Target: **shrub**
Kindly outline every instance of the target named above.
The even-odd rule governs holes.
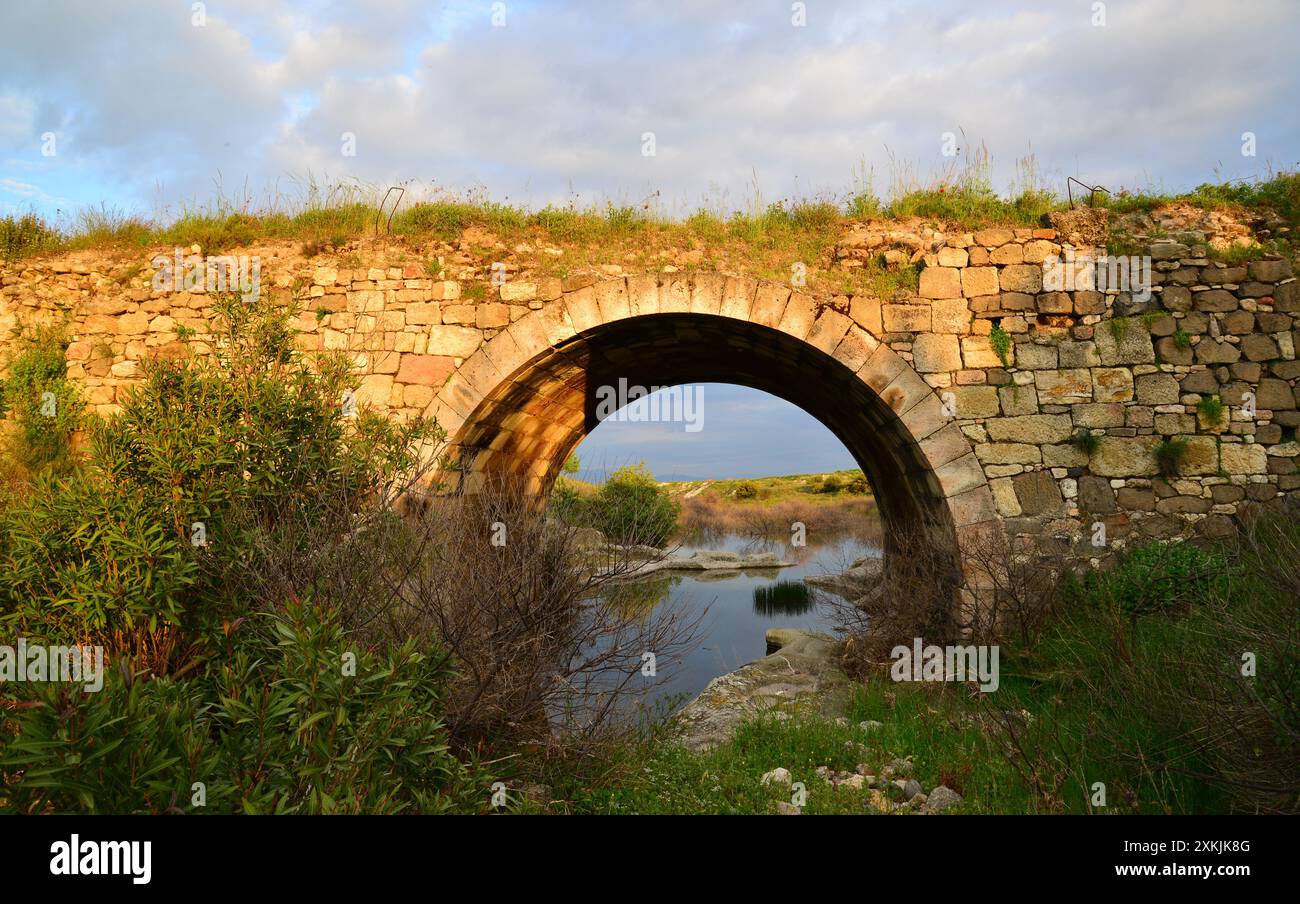
[[[591,500],[568,481],[560,479],[555,482],[548,504],[548,511],[559,520],[566,524],[579,527],[592,527],[593,517],[591,510]]]
[[[150,364],[144,380],[123,399],[120,415],[93,426],[86,475],[43,483],[40,491],[3,513],[4,541],[0,543],[0,620],[55,639],[102,639],[113,630],[154,629],[161,623],[181,628],[192,637],[211,635],[222,622],[241,614],[250,602],[235,595],[233,575],[254,565],[255,550],[267,545],[266,536],[291,530],[313,516],[339,527],[324,509],[351,513],[414,466],[419,443],[436,437],[436,427],[419,419],[401,426],[365,412],[350,422],[339,401],[356,384],[342,355],[307,359],[295,351],[286,312],[228,297],[215,303],[222,318],[216,360],[187,358]]]
[[[112,665],[102,692],[36,683],[0,729],[0,806],[22,812],[188,812],[194,781],[207,786],[207,812],[398,812],[445,809],[464,775],[449,752],[440,713],[451,673],[446,654],[423,634],[368,630],[382,645],[364,646],[357,623],[380,612],[369,598],[392,590],[384,576],[403,562],[382,538],[400,535],[392,503],[425,459],[420,444],[440,438],[436,426],[419,420],[400,426],[363,410],[351,421],[342,403],[355,382],[342,356],[299,356],[284,311],[218,298],[217,358],[151,363],[142,382],[122,400],[122,414],[92,428],[89,459],[65,475],[43,471],[26,497],[0,511],[0,621],[6,629],[57,643],[103,644]],[[205,543],[190,529],[203,522]],[[315,596],[313,579],[330,593]]]
[[[820,485],[819,492],[826,494],[834,494],[838,493],[843,489],[845,485],[838,475],[827,475]]]
[[[850,479],[845,486],[845,491],[854,495],[863,495],[870,494],[871,490],[870,486],[864,476],[858,476]]]
[[[48,468],[64,474],[73,467],[71,435],[84,423],[84,405],[77,387],[67,378],[66,351],[69,342],[62,327],[43,325],[19,335],[6,364],[8,375],[0,384],[0,416],[15,421],[10,453],[20,466],[30,472]]]
[[[101,692],[86,694],[80,687],[50,683],[32,685],[31,705],[13,711],[0,765],[8,774],[5,809],[22,813],[357,813],[438,812],[466,802],[467,772],[449,752],[441,712],[443,691],[450,674],[448,658],[436,649],[421,655],[409,643],[377,654],[356,647],[329,612],[301,602],[288,607],[283,615],[262,615],[236,629],[223,667],[206,677],[175,680],[109,669]],[[204,805],[194,805],[194,782],[204,783]]]
[[[744,481],[736,485],[734,492],[735,498],[746,500],[757,498],[758,494],[758,487],[753,483],[749,481]]]
[[[18,504],[0,514],[0,620],[7,631],[60,642],[106,638],[111,630],[156,630],[159,624],[182,624],[187,607],[192,606],[199,579],[199,563],[194,549],[158,515],[157,507],[132,488],[114,485],[92,471],[59,478],[47,474],[37,479],[30,493]]]
[[[594,526],[615,542],[626,544],[664,545],[674,530],[680,508],[664,488],[660,487],[649,470],[642,464],[619,468],[610,475],[592,502],[590,526]]]
[[[642,562],[620,550],[587,543],[577,529],[556,523],[537,508],[534,498],[518,480],[495,476],[475,493],[435,497],[423,511],[390,527],[366,532],[377,539],[374,551],[360,556],[346,546],[326,553],[354,570],[372,559],[385,562],[381,580],[369,581],[379,589],[343,587],[347,608],[368,624],[362,635],[376,639],[434,636],[454,656],[457,672],[447,692],[448,725],[455,744],[478,749],[479,744],[524,743],[555,751],[576,749],[636,722],[637,710],[629,705],[655,685],[641,679],[642,654],[653,650],[664,668],[691,643],[702,613],[669,601],[653,607],[635,604],[636,590],[610,593],[612,588],[636,586],[617,580]],[[642,529],[641,508],[632,507],[631,526]],[[485,525],[505,525],[498,543]]]

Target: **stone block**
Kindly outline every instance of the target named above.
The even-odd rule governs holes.
[[[968,267],[961,271],[961,290],[960,294],[967,298],[985,296],[996,296],[999,292],[998,272],[996,267]]]
[[[1134,379],[1131,371],[1126,368],[1095,368],[1090,372],[1094,386],[1094,394],[1093,401],[1105,403],[1130,401],[1134,394]]]
[[[882,306],[883,328],[886,333],[901,332],[925,332],[931,330],[931,309],[929,305],[912,305],[886,304]]]
[[[390,382],[436,386],[441,386],[454,370],[454,359],[450,356],[429,354],[423,355],[403,354],[395,377],[390,378]]]
[[[962,363],[958,339],[955,335],[924,333],[917,336],[913,344],[912,351],[915,369],[922,373],[948,372],[961,369]]]
[[[953,267],[934,266],[925,268],[920,272],[919,295],[924,298],[952,298],[962,294],[960,270]]]
[[[1005,417],[990,419],[986,424],[990,437],[996,442],[1014,442],[1038,444],[1065,442],[1073,432],[1070,417],[1063,415],[1025,415],[1027,416]]]
[[[1040,470],[1021,475],[1013,478],[1013,484],[1023,515],[1030,516],[1052,515],[1060,512],[1063,507],[1063,500],[1060,489],[1056,481],[1049,472]]]
[[[1035,373],[1035,383],[1040,404],[1064,404],[1079,401],[1092,401],[1093,392],[1092,373],[1087,369],[1064,369],[1062,370],[1043,370]]]
[[[1042,290],[1042,267],[1028,264],[1014,264],[1002,268],[999,274],[999,287],[1004,292],[1014,292],[1035,295]]]

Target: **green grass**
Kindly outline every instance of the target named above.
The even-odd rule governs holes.
[[[572,812],[616,814],[771,814],[777,800],[790,800],[790,788],[761,784],[762,774],[779,767],[789,769],[793,780],[807,786],[806,814],[859,814],[876,812],[867,804],[868,790],[834,789],[816,776],[815,769],[824,766],[834,771],[851,771],[865,763],[876,776],[889,761],[903,752],[914,754],[915,775],[926,787],[944,782],[1010,790],[1014,775],[991,757],[975,762],[981,739],[978,730],[949,722],[955,702],[915,685],[896,694],[892,707],[886,700],[886,687],[877,684],[864,687],[849,705],[842,722],[809,710],[785,710],[790,717],[784,721],[770,715],[756,717],[741,726],[730,743],[696,756],[676,743],[663,742],[638,748],[619,764],[621,780],[607,784],[602,780],[557,789],[568,801]],[[867,734],[856,723],[871,718],[885,723],[883,728]],[[986,803],[1010,802],[1003,798],[984,797]]]
[[[1206,423],[1212,427],[1220,426],[1225,420],[1227,409],[1221,398],[1217,395],[1208,395],[1202,397],[1197,403],[1197,409]]]
[[[1009,199],[1001,197],[985,186],[959,185],[950,188],[942,186],[912,191],[894,200],[884,207],[883,216],[895,219],[914,217],[942,220],[962,229],[976,229],[987,226],[1039,226],[1047,213],[1068,208],[1062,199],[1049,192],[1038,190],[1027,191]]]
[[[763,714],[745,722],[727,744],[698,755],[664,739],[627,750],[616,766],[617,781],[607,776],[550,776],[569,812],[599,814],[771,814],[777,800],[790,800],[790,789],[761,784],[761,775],[782,766],[807,787],[807,814],[878,814],[866,790],[834,789],[816,776],[817,767],[853,772],[860,763],[876,776],[893,758],[912,758],[914,776],[927,790],[943,783],[965,798],[951,813],[1000,814],[1089,813],[1092,779],[1107,781],[1107,812],[1149,813],[1219,811],[1224,801],[1188,779],[1116,764],[1110,744],[1140,748],[1150,740],[1146,726],[1102,723],[1091,696],[1070,691],[1076,675],[1044,679],[1031,673],[1038,658],[1004,667],[998,703],[1009,711],[1030,714],[1023,743],[1043,757],[1035,774],[1007,753],[1005,737],[992,729],[991,712],[962,687],[874,679],[858,687],[840,720],[810,709],[787,708],[788,719]],[[858,724],[869,719],[881,722],[882,727],[866,732]],[[1025,674],[1006,674],[1013,669],[1025,669]]]
[[[1178,475],[1189,449],[1189,441],[1181,438],[1170,438],[1162,441],[1156,446],[1154,453],[1159,471],[1163,477],[1170,478]]]
[[[1100,449],[1102,442],[1102,437],[1083,427],[1071,437],[1070,443],[1073,448],[1089,457],[1095,454]]]
[[[711,206],[673,216],[647,204],[550,205],[535,210],[477,195],[455,196],[398,205],[377,188],[343,183],[327,189],[310,184],[299,201],[258,209],[223,198],[157,222],[102,207],[84,209],[66,224],[56,227],[31,214],[0,218],[0,254],[9,261],[44,253],[86,249],[113,249],[129,252],[154,247],[199,245],[203,253],[218,253],[264,241],[300,241],[307,256],[338,251],[359,238],[390,233],[403,242],[456,241],[469,227],[480,227],[512,250],[519,245],[561,245],[564,256],[536,253],[532,266],[538,276],[563,275],[580,266],[615,261],[656,268],[671,259],[683,270],[742,268],[755,277],[787,282],[794,262],[806,265],[810,284],[834,293],[866,291],[887,299],[899,290],[915,291],[919,272],[915,266],[885,267],[879,261],[854,269],[829,269],[841,225],[847,218],[923,219],[957,229],[1041,225],[1046,214],[1069,206],[1062,196],[1037,184],[1031,161],[1022,163],[1017,185],[1004,194],[994,190],[988,156],[981,151],[961,169],[951,168],[923,184],[904,166],[896,166],[888,199],[879,198],[864,178],[839,200],[825,196],[765,202],[756,188],[742,209]],[[1184,195],[1121,192],[1098,201],[1117,213],[1151,209],[1176,199],[1208,208],[1247,211],[1266,206],[1300,229],[1300,175],[1283,172],[1267,180],[1203,185]],[[1260,252],[1258,248],[1223,251],[1230,260],[1245,260]]]
[[[791,703],[747,720],[729,741],[706,753],[691,753],[666,734],[621,748],[604,772],[556,770],[548,776],[568,813],[772,814],[777,800],[790,800],[790,789],[761,784],[761,775],[782,766],[807,787],[806,813],[875,813],[866,791],[835,790],[816,777],[818,766],[848,773],[862,763],[875,776],[894,758],[911,758],[916,777],[927,790],[942,783],[965,797],[955,812],[996,814],[1089,813],[1223,813],[1243,806],[1232,798],[1240,767],[1233,734],[1218,729],[1227,718],[1256,731],[1260,714],[1269,711],[1276,736],[1257,756],[1285,761],[1291,717],[1275,707],[1294,691],[1294,648],[1289,648],[1296,602],[1282,584],[1266,582],[1262,559],[1292,549],[1300,539],[1293,525],[1282,523],[1274,538],[1238,563],[1228,551],[1204,550],[1189,544],[1147,544],[1122,557],[1116,568],[1062,589],[1062,616],[1029,646],[1001,645],[999,689],[984,696],[958,684],[894,683],[881,671],[864,678],[836,705],[834,696],[816,705]],[[1269,670],[1268,682],[1238,684],[1223,650],[1258,649]],[[1092,802],[1096,782],[1105,784],[1105,806]],[[1261,647],[1258,634],[1276,635],[1273,651]],[[869,732],[858,726],[867,719],[883,723]]]

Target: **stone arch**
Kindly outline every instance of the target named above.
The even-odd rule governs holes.
[[[568,454],[596,424],[594,388],[626,378],[631,385],[664,386],[698,382],[734,382],[771,393],[805,409],[831,430],[853,454],[871,483],[886,526],[887,548],[891,537],[925,535],[953,551],[955,568],[962,568],[960,548],[968,534],[998,524],[992,495],[969,440],[948,415],[937,392],[900,356],[867,329],[866,317],[844,299],[818,299],[776,284],[714,274],[697,275],[690,279],[648,276],[607,280],[573,290],[516,320],[465,359],[439,391],[430,410],[447,430],[461,468],[461,488],[472,492],[489,474],[509,474],[524,479],[532,491],[546,495]]]

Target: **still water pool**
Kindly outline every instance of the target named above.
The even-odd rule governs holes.
[[[662,572],[621,585],[614,593],[637,599],[637,605],[656,607],[670,605],[702,617],[696,634],[698,642],[683,654],[658,658],[655,685],[646,698],[649,703],[681,702],[696,697],[711,680],[767,654],[765,635],[768,628],[785,627],[832,632],[828,606],[817,602],[830,596],[825,590],[810,598],[787,585],[801,582],[805,576],[836,573],[845,570],[858,558],[882,554],[878,547],[849,534],[815,545],[792,547],[781,542],[757,541],[733,535],[703,543],[683,544],[674,550],[676,555],[686,556],[697,550],[722,550],[742,553],[771,552],[794,566],[780,569],[752,569],[739,572],[680,571]]]

